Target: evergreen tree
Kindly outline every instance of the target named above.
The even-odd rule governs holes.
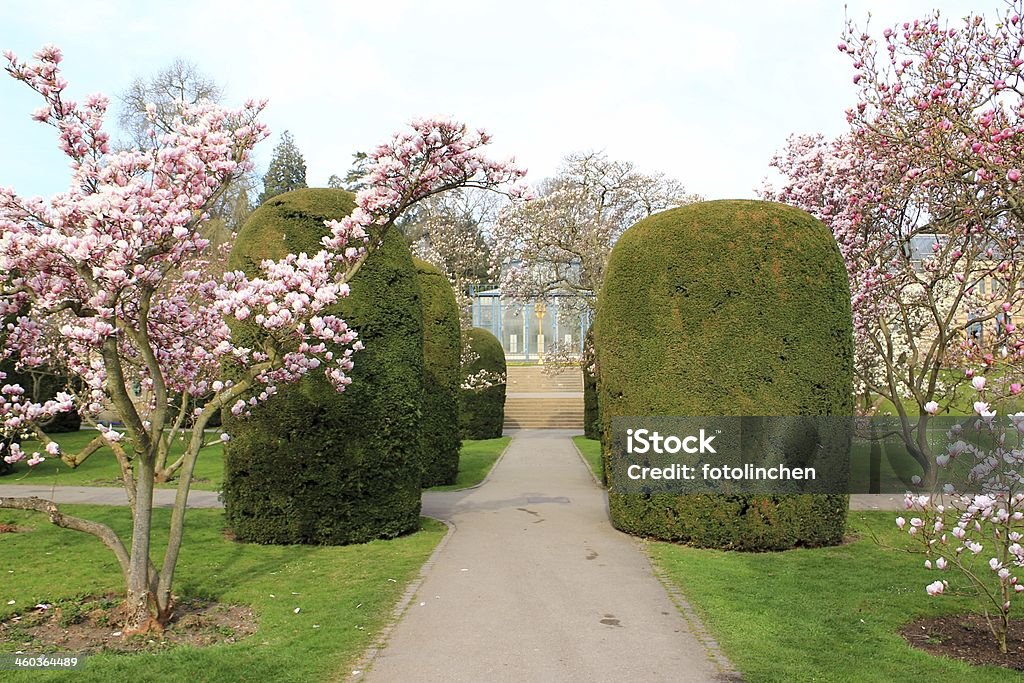
[[[306,163],[290,132],[286,131],[282,134],[280,141],[275,148],[267,173],[264,177],[264,190],[260,197],[261,204],[271,197],[293,190],[307,187],[306,178]]]

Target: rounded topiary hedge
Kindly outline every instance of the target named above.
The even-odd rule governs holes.
[[[225,428],[232,438],[225,446],[224,502],[228,525],[240,540],[264,543],[345,544],[392,537],[418,528],[420,503],[419,417],[423,376],[422,306],[412,257],[401,235],[392,230],[351,281],[351,295],[327,312],[342,316],[359,334],[366,348],[355,355],[352,382],[341,395],[316,371],[297,384],[281,387],[279,394],[254,410],[250,418],[238,419],[224,413]],[[230,267],[252,273],[260,259],[280,257],[289,252],[314,252],[326,230],[323,220],[342,217],[353,209],[353,195],[342,190],[302,189],[273,197],[256,210],[240,232],[229,261]],[[234,332],[244,342],[253,329],[238,325]]]
[[[461,433],[463,438],[472,439],[500,438],[503,430],[506,383],[502,382],[481,390],[461,389],[460,417]],[[461,376],[463,379],[485,369],[489,374],[505,376],[507,371],[504,351],[498,339],[488,331],[480,328],[473,328],[462,332],[465,336],[464,343],[477,357],[469,366],[463,367]]]
[[[612,250],[593,328],[600,361],[599,395],[606,467],[608,471],[613,417],[667,415],[715,416],[802,415],[852,415],[852,330],[848,279],[839,250],[829,230],[806,212],[779,204],[755,201],[711,201],[674,209],[647,218],[626,231]],[[609,494],[612,523],[625,532],[708,547],[767,550],[840,543],[843,537],[849,497],[842,495],[733,496],[615,493],[614,484]]]
[[[451,284],[441,271],[420,259],[414,259],[423,306],[424,366],[423,397],[421,425],[421,449],[423,460],[422,487],[454,484],[457,477],[461,442],[459,428],[459,397],[461,348],[459,310]]]

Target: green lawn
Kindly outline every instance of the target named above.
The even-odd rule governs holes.
[[[940,371],[940,381],[948,385],[961,384],[956,400],[941,415],[962,416],[975,414],[973,403],[978,397],[966,379],[963,370],[952,370],[948,369]],[[1018,399],[1005,399],[995,406],[1000,414],[1012,413],[1023,409],[1022,400]],[[878,415],[897,415],[896,406],[889,400],[878,397]],[[1004,379],[1004,371],[991,369],[984,373],[990,387],[995,386]],[[915,402],[909,399],[903,401],[905,411],[912,416],[916,416],[920,410]]]
[[[381,628],[389,622],[395,605],[445,532],[442,524],[423,519],[424,531],[397,539],[344,547],[276,546],[245,545],[224,540],[222,512],[214,510],[193,510],[188,513],[187,536],[178,569],[176,591],[180,596],[212,598],[224,603],[251,605],[259,617],[259,631],[238,643],[204,648],[180,647],[152,654],[90,656],[83,671],[49,673],[0,672],[0,680],[151,681],[317,681],[344,678]],[[51,526],[41,515],[0,509],[0,522],[33,527],[29,532],[0,536],[0,619],[44,601],[52,603],[95,594],[120,593],[121,587],[114,556],[93,537]],[[127,507],[65,506],[72,514],[103,521],[126,533],[130,523]],[[156,509],[154,527],[163,530],[169,522],[168,511]],[[14,652],[21,643],[0,643],[0,652]]]
[[[13,474],[0,478],[0,484],[19,484],[41,486],[59,485],[72,486],[121,486],[119,468],[112,452],[105,447],[92,454],[79,468],[71,469],[57,458],[49,458],[32,470],[21,464]],[[460,466],[457,480],[454,485],[437,487],[431,490],[455,490],[479,484],[486,476],[497,459],[509,443],[511,436],[485,440],[464,440],[460,456]],[[220,490],[223,480],[223,447],[218,443],[203,450],[198,458],[192,488],[200,490]],[[96,435],[91,429],[78,432],[54,435],[54,439],[68,452],[75,452],[89,442]],[[26,442],[23,447],[27,450],[33,447],[33,442]],[[160,486],[175,487],[176,483],[172,482]]]
[[[975,668],[957,661],[935,657],[908,647],[897,632],[901,625],[922,616],[970,611],[971,603],[953,597],[928,598],[923,587],[937,577],[925,569],[920,558],[878,546],[868,532],[872,529],[886,545],[899,547],[905,536],[895,530],[895,512],[851,512],[850,525],[859,540],[841,547],[773,553],[745,553],[701,550],[657,542],[648,546],[654,562],[683,593],[748,683],[773,682],[833,681],[837,683],[888,683],[892,681],[970,681],[974,683],[1024,680],[1024,675],[997,668]]]
[[[500,438],[481,440],[463,440],[460,455],[459,470],[455,484],[432,487],[431,491],[449,491],[461,489],[476,485],[482,482],[510,441],[512,437],[500,437]]]
[[[878,481],[879,491],[903,493],[912,485],[911,478],[914,474],[921,475],[923,471],[904,449],[894,448],[894,456],[889,458],[883,450],[880,461]],[[854,443],[850,452],[850,491],[861,493],[870,491],[870,443]]]
[[[120,469],[113,453],[109,448],[103,447],[87,458],[79,467],[72,469],[58,458],[47,457],[45,461],[31,470],[23,464],[18,465],[15,472],[0,479],[0,483],[5,484],[84,486],[121,486]],[[192,486],[193,489],[219,491],[223,480],[223,447],[218,443],[204,449],[197,459]],[[53,440],[60,444],[65,452],[76,453],[98,434],[92,430],[83,431],[52,435]],[[22,445],[26,451],[39,450],[38,442],[27,441]],[[172,449],[172,457],[183,452],[184,444],[176,444]],[[176,482],[160,485],[166,487],[176,487]],[[211,439],[216,438],[217,434],[210,434]]]
[[[584,436],[573,436],[573,440],[582,455],[599,482],[603,480],[603,464],[600,441],[595,439],[590,439]]]

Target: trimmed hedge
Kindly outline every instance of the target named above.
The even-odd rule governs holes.
[[[469,439],[487,439],[501,437],[503,429],[506,383],[501,383],[479,391],[461,389],[460,422],[462,438]],[[462,379],[477,372],[484,370],[503,375],[507,372],[504,351],[498,339],[489,331],[479,328],[473,328],[464,332],[465,342],[478,357],[472,364],[462,369]]]
[[[461,348],[459,310],[452,286],[442,272],[427,262],[413,258],[423,305],[424,366],[423,397],[421,416],[421,449],[423,460],[422,487],[427,488],[433,486],[454,484],[457,478],[461,443],[459,431],[459,397]]]
[[[837,246],[828,228],[808,214],[782,204],[754,201],[715,201],[691,205],[656,214],[626,231],[611,253],[593,330],[600,359],[599,395],[606,467],[608,471],[613,416],[672,415],[852,415],[852,328],[847,274]],[[706,547],[759,550],[838,544],[844,536],[848,495],[743,496],[650,494],[625,495],[609,490],[610,511],[614,526],[629,533]]]
[[[6,437],[0,437],[0,445],[4,446],[0,450],[0,477],[5,476],[13,472],[16,467],[12,464],[7,462],[4,457],[8,455],[10,446],[14,444],[20,444],[20,438],[16,433]]]
[[[599,404],[597,384],[597,377],[584,369],[583,376],[584,418],[584,434],[587,438],[594,439],[600,439],[600,427]]]
[[[599,439],[601,430],[599,408],[598,392],[597,388],[598,378],[584,367],[583,372],[584,423],[584,434],[586,438]],[[586,333],[584,344],[586,348],[593,344],[593,331],[592,326]]]
[[[357,331],[367,347],[355,355],[351,383],[341,395],[317,371],[296,384],[281,387],[277,396],[253,410],[252,418],[238,419],[225,412],[224,423],[232,438],[225,446],[224,502],[228,525],[240,540],[262,543],[346,544],[393,537],[419,527],[420,493],[419,417],[423,376],[422,307],[411,255],[401,235],[392,230],[351,281],[351,295],[327,312],[342,316]],[[275,196],[255,211],[240,232],[229,261],[230,267],[252,273],[260,259],[281,257],[288,252],[314,252],[326,230],[323,220],[342,217],[353,209],[353,196],[344,190],[304,189]],[[254,330],[241,324],[233,330],[242,343]]]

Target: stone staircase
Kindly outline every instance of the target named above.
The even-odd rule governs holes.
[[[508,429],[582,429],[584,408],[583,398],[582,371],[577,367],[565,368],[556,375],[545,374],[542,366],[509,366],[507,370],[508,377],[504,427]]]

